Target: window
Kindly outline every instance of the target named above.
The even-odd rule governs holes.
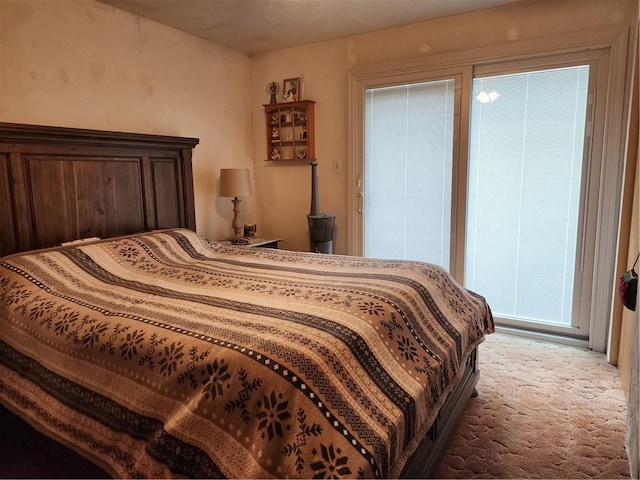
[[[368,89],[366,93],[365,200],[365,219],[364,252],[367,257],[413,259],[436,263],[448,268],[450,255],[451,187],[453,140],[454,80],[448,79],[424,83]]]
[[[589,65],[476,78],[473,84],[469,163],[466,254],[465,259],[465,286],[487,297],[496,317],[567,326],[572,326],[572,310],[578,229],[582,222],[579,217],[589,76]]]

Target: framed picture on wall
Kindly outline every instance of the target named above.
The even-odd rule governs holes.
[[[299,100],[299,96],[300,78],[285,79],[283,83],[283,102],[295,102]]]

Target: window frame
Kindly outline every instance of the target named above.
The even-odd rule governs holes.
[[[460,180],[454,183],[452,193],[451,274],[462,283],[464,276],[464,255],[466,188],[458,188],[458,184],[467,177],[470,98],[474,71],[495,63],[547,57],[596,49],[609,49],[609,64],[600,70],[608,79],[607,92],[597,92],[606,98],[602,115],[605,120],[601,139],[590,147],[601,149],[602,157],[597,203],[594,207],[598,226],[594,240],[593,269],[593,286],[583,300],[588,303],[589,331],[588,347],[601,352],[607,351],[608,331],[611,322],[620,218],[622,183],[624,173],[626,136],[630,112],[629,103],[631,73],[627,67],[629,30],[609,29],[587,32],[580,32],[554,37],[516,42],[491,47],[383,64],[354,66],[348,74],[348,175],[347,248],[350,255],[362,255],[361,215],[362,177],[361,166],[364,153],[364,116],[365,88],[430,79],[440,75],[460,75],[461,85],[458,135],[454,140],[453,178]]]

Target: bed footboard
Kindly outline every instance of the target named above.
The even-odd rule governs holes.
[[[432,478],[433,474],[448,443],[449,438],[454,430],[461,415],[465,409],[470,398],[477,395],[476,385],[479,377],[478,366],[478,349],[477,346],[467,360],[465,372],[462,379],[458,385],[452,392],[426,436],[407,463],[400,476],[404,478]]]

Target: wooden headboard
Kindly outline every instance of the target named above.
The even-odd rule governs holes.
[[[0,255],[50,246],[77,239],[97,236],[103,238],[161,228],[183,227],[195,230],[195,218],[191,156],[192,150],[200,141],[196,138],[189,138],[4,123],[0,123]]]

